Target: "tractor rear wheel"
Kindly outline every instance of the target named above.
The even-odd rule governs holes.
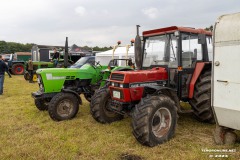
[[[35,99],[35,104],[37,108],[41,111],[47,110],[48,108],[48,104],[46,103],[47,102],[41,99]]]
[[[78,112],[79,108],[79,103],[75,95],[74,95],[70,93],[58,93],[58,94],[54,96],[50,102],[48,107],[48,111],[50,116],[53,120],[58,121],[66,120],[74,118]]]
[[[24,65],[20,63],[15,63],[17,64],[13,64],[11,70],[11,72],[15,75],[20,75],[24,74]]]
[[[165,142],[172,138],[174,136],[178,117],[177,114],[177,107],[174,101],[169,97],[165,95],[161,95],[157,96],[152,96],[143,98],[139,104],[135,107],[133,112],[132,121],[133,134],[135,137],[141,144],[152,147]]]
[[[193,114],[196,119],[202,122],[213,123],[215,123],[213,112],[211,106],[211,71],[204,71],[197,81],[195,85],[193,99],[189,101],[189,102],[193,109]]]
[[[123,119],[123,115],[121,115],[115,112],[111,111],[110,107],[111,105],[111,98],[109,89],[105,87],[104,87],[95,92],[95,93],[90,104],[90,110],[92,115],[95,120],[99,122],[104,124],[107,123],[111,123],[115,121],[119,121],[119,120]]]

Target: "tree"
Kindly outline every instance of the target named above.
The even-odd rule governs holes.
[[[34,44],[26,43],[28,44],[23,44],[14,42],[10,42],[0,41],[0,53],[8,53],[23,52],[30,52],[33,45]]]
[[[205,28],[205,30],[210,31],[212,32],[213,30],[213,25],[210,26]]]

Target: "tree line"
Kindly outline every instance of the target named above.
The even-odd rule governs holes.
[[[10,42],[0,41],[0,53],[8,53],[23,52],[30,52],[33,45],[34,44],[26,43],[28,44],[23,44],[14,42]]]
[[[29,43],[23,44],[22,43],[10,42],[0,41],[0,54],[5,54],[19,52],[31,52],[32,46],[34,45],[33,43]],[[83,46],[85,47],[80,47],[82,48],[89,51],[93,50],[94,51],[106,51],[112,49],[112,47],[102,47],[94,46],[96,47]]]

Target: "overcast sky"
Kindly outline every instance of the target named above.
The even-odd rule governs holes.
[[[75,43],[80,46],[88,45],[89,46],[109,46],[114,45],[119,39],[123,44],[129,44],[131,39],[135,37],[136,33],[135,24],[141,25],[140,31],[175,25],[180,26],[185,26],[199,28],[204,28],[214,24],[217,18],[221,15],[229,13],[240,12],[240,0],[154,0],[0,0],[0,40],[24,43],[32,43],[46,45],[64,45],[66,36],[68,36],[70,45]]]

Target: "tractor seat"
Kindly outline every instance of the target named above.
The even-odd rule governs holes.
[[[182,67],[185,68],[190,68],[192,65],[193,52],[183,52],[182,55]]]

